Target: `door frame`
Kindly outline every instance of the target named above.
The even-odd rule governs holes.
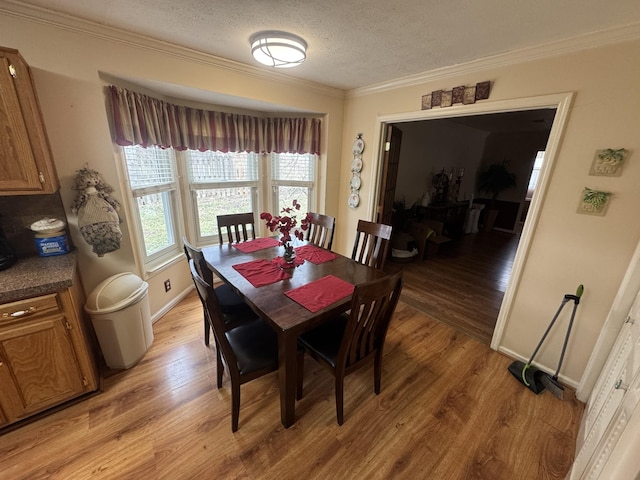
[[[500,346],[509,315],[512,310],[514,300],[535,230],[537,225],[549,182],[560,148],[563,133],[567,123],[574,94],[572,92],[480,103],[442,108],[378,116],[376,120],[375,143],[377,150],[372,157],[377,159],[373,166],[372,183],[376,188],[370,190],[368,204],[371,209],[369,218],[375,218],[381,192],[381,176],[383,169],[386,124],[449,118],[550,108],[555,108],[556,112],[545,151],[545,159],[523,229],[514,260],[512,271],[499,312],[490,347],[496,351]]]

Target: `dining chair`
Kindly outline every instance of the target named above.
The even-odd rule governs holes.
[[[331,251],[335,226],[335,218],[324,214],[310,212],[311,219],[309,228],[307,231],[306,239],[312,244]]]
[[[371,267],[379,269],[383,269],[388,254],[392,230],[392,226],[384,224],[371,222],[363,220],[358,221],[356,237],[352,254],[352,259]]]
[[[243,300],[228,284],[223,283],[213,288],[213,290],[222,310],[227,317],[227,323],[232,324],[237,323],[235,316],[240,318],[247,313],[251,312],[250,308]],[[189,243],[184,235],[182,239],[187,260],[193,260],[195,265],[196,270],[208,285],[214,285],[213,274],[206,264],[202,250]],[[203,304],[204,318],[204,333],[205,345],[209,345],[211,328],[207,318],[206,309]]]
[[[254,216],[253,212],[246,212],[248,213],[229,214],[217,216],[218,232],[220,246],[224,244],[223,237],[223,228],[226,228],[227,236],[227,241],[229,244],[255,239],[255,231]]]
[[[333,373],[335,380],[336,410],[337,423],[342,426],[344,419],[343,408],[344,378],[374,358],[374,388],[376,395],[380,393],[383,349],[388,326],[398,302],[402,287],[402,271],[367,283],[356,285],[354,291],[349,313],[344,313],[299,336],[298,344],[303,348],[298,351],[297,399],[302,399],[304,359],[305,352]]]
[[[208,318],[228,369],[231,384],[232,412],[232,433],[238,430],[240,404],[240,386],[252,380],[265,375],[278,369],[278,350],[276,333],[269,325],[252,313],[244,318],[242,323],[232,328],[227,328],[221,307],[215,295],[211,293],[210,285],[198,274],[194,261],[190,259],[189,263],[193,279],[200,298],[208,312]],[[222,372],[218,367],[217,372],[217,389],[222,387]]]

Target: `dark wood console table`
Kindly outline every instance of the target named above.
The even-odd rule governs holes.
[[[431,204],[425,207],[421,206],[417,206],[416,211],[416,219],[419,221],[423,219],[429,219],[441,221],[443,224],[443,235],[455,240],[459,240],[464,234],[464,224],[469,202],[452,202],[444,204]]]

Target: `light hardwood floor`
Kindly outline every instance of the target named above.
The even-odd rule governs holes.
[[[285,431],[280,422],[277,372],[242,386],[239,432],[232,435],[230,421],[230,391],[227,377],[221,390],[216,390],[215,351],[204,346],[201,305],[193,293],[154,325],[155,342],[138,365],[106,378],[100,394],[0,436],[0,479],[209,479],[444,479],[531,480],[564,478],[572,462],[575,440],[583,405],[568,392],[562,402],[548,393],[536,396],[508,374],[509,359],[468,336],[453,330],[401,301],[391,323],[383,363],[382,390],[378,397],[373,393],[373,368],[362,369],[348,377],[345,384],[345,424],[336,425],[333,377],[309,358],[306,362],[304,398],[297,403],[297,423]]]

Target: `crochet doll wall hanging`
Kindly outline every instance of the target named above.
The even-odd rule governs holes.
[[[78,226],[85,241],[93,247],[93,251],[99,257],[119,249],[122,236],[120,225],[120,219],[117,213],[121,204],[110,194],[114,189],[104,182],[98,172],[87,167],[76,171],[75,184],[72,189],[77,191],[77,195],[72,206],[72,212],[78,214]]]

